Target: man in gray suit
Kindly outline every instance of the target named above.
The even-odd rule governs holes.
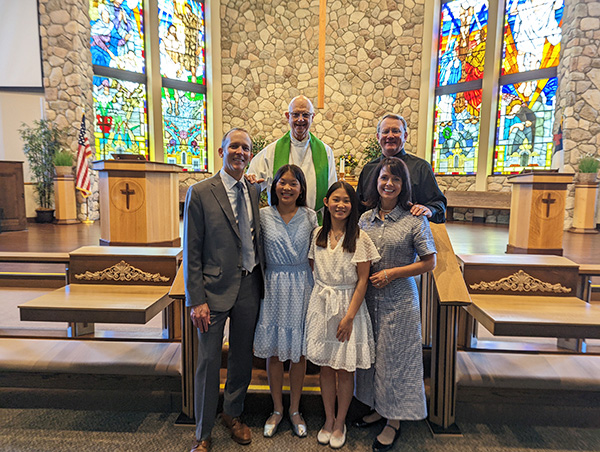
[[[253,339],[263,287],[262,274],[263,258],[258,207],[259,191],[256,186],[247,182],[243,175],[251,156],[252,143],[248,132],[242,129],[232,129],[223,138],[219,154],[223,161],[223,167],[219,173],[192,186],[187,193],[184,218],[183,258],[186,300],[186,305],[191,307],[191,321],[199,329],[198,360],[195,381],[196,442],[191,452],[207,452],[211,446],[211,431],[215,422],[219,393],[219,378],[223,333],[226,319],[230,318],[228,368],[223,407],[222,422],[231,432],[232,439],[241,444],[249,444],[251,440],[250,430],[239,418],[243,410],[245,397],[252,373]]]

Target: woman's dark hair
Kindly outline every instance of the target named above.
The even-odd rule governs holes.
[[[306,206],[306,197],[307,185],[305,176],[301,168],[293,164],[287,164],[279,168],[275,175],[271,185],[270,198],[270,204],[273,206],[277,206],[279,202],[276,192],[276,185],[286,172],[291,172],[300,185],[300,193],[296,201],[296,206]]]
[[[346,222],[346,229],[343,244],[343,250],[352,253],[356,250],[356,244],[359,234],[359,228],[358,224],[359,216],[359,211],[358,206],[359,200],[353,187],[345,181],[337,181],[327,190],[326,198],[329,199],[333,192],[340,188],[345,190],[350,199],[351,205],[351,210]],[[323,248],[327,248],[328,235],[332,227],[331,215],[328,208],[324,206],[323,225],[316,238],[316,245]]]
[[[366,187],[364,204],[369,208],[374,208],[380,203],[380,196],[378,190],[378,179],[383,168],[387,168],[390,173],[398,177],[402,180],[402,184],[401,191],[397,199],[397,205],[399,205],[405,210],[410,210],[412,195],[412,191],[410,177],[406,164],[400,159],[396,157],[386,157],[381,160],[373,171]]]

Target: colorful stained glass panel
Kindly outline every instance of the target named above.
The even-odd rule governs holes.
[[[494,173],[510,174],[519,172],[525,168],[550,169],[553,145],[553,130],[557,77],[544,79],[503,86],[499,103],[498,126],[494,159]]]
[[[529,71],[557,66],[559,61],[562,19],[564,7],[563,0],[507,0],[506,7],[502,75]]]
[[[432,162],[433,171],[437,174],[475,174],[477,167],[477,158],[479,143],[481,96],[481,89],[453,94],[437,96],[434,123],[434,143]]]
[[[201,84],[205,84],[205,46],[204,7],[202,2],[194,0],[158,0],[160,26],[159,27],[160,61],[161,75],[166,78]]]
[[[90,16],[91,34],[90,41],[93,64],[118,69],[141,73],[145,73],[144,49],[143,4],[142,0],[106,0],[101,2],[97,0],[90,0],[89,12]]]
[[[468,81],[481,79],[483,75],[488,16],[488,0],[456,0],[442,5],[442,16],[440,30],[438,76],[437,86],[445,86]]]
[[[162,88],[162,106],[164,126],[164,134],[165,162],[181,165],[189,171],[207,171],[207,134],[206,111],[206,99],[204,94],[183,91],[172,89]]]
[[[147,155],[146,89],[142,84],[105,77],[93,76],[94,123],[94,130],[96,154],[96,159],[105,159],[110,158],[112,154],[127,153]]]

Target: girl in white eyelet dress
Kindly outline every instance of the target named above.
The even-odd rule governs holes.
[[[354,385],[354,371],[358,368],[368,369],[374,361],[374,343],[371,321],[363,301],[367,286],[371,262],[379,260],[379,255],[370,238],[358,229],[358,199],[352,186],[340,180],[331,186],[324,200],[325,208],[323,227],[315,230],[308,256],[314,268],[315,286],[311,295],[307,312],[305,332],[305,355],[308,360],[321,367],[320,379],[322,396],[326,417],[325,423],[317,436],[318,442],[336,448],[344,446],[346,433],[345,419],[352,397]],[[335,410],[336,397],[338,404],[337,414]]]

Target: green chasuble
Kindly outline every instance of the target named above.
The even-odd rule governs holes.
[[[325,146],[323,142],[310,133],[310,145],[313,163],[315,169],[316,183],[316,206],[308,206],[313,208],[317,212],[323,208],[323,201],[329,187],[329,171],[327,154]],[[283,166],[289,163],[289,159],[291,143],[290,131],[288,131],[282,138],[278,140],[275,147],[273,167],[273,176]]]

